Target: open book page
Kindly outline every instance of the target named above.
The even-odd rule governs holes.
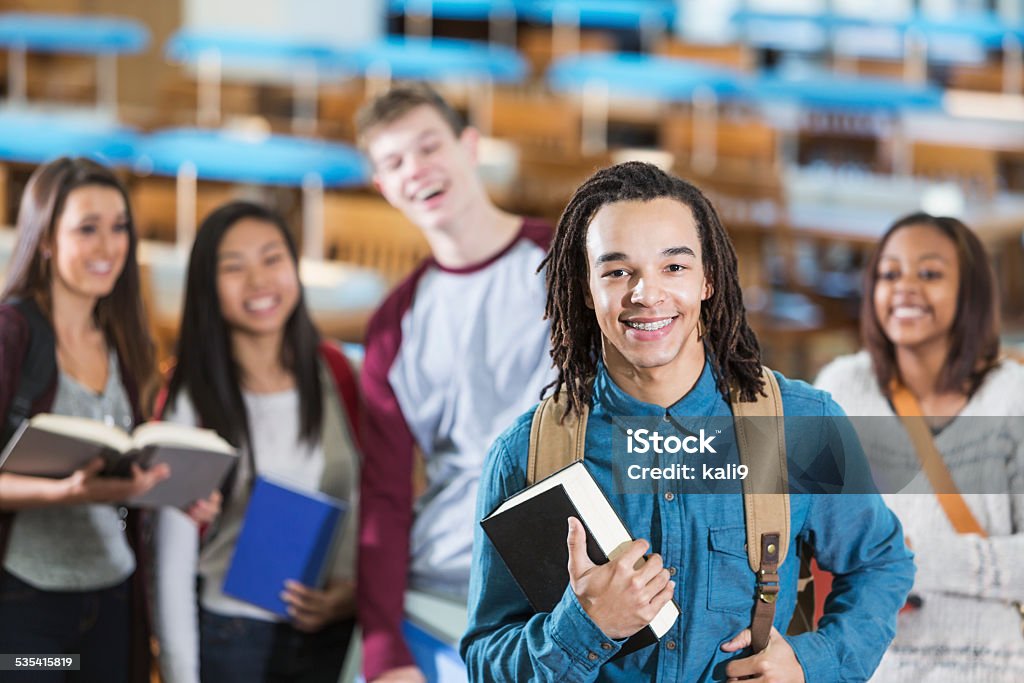
[[[132,440],[135,447],[141,451],[152,445],[180,447],[229,454],[233,454],[235,449],[212,430],[197,428],[185,425],[168,422],[152,422],[141,425],[135,429]]]
[[[119,452],[126,452],[132,449],[132,438],[123,430],[115,426],[110,426],[96,420],[86,418],[51,414],[37,414],[29,420],[30,427],[53,433],[107,446]]]

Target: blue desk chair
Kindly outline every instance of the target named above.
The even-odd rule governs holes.
[[[140,23],[130,19],[101,17],[21,13],[0,13],[0,46],[9,50],[8,75],[8,102],[23,104],[27,98],[26,55],[28,51],[90,55],[97,58],[97,108],[112,112],[116,111],[117,95],[116,57],[121,54],[140,52],[148,45],[149,31]]]
[[[1010,94],[1021,94],[1021,82],[1024,69],[1024,23],[1011,24],[992,13],[958,15],[947,19],[938,19],[917,15],[902,26],[905,33],[915,37],[920,48],[907,56],[925,62],[930,61],[945,64],[958,64],[984,63],[989,51],[1003,50],[1003,91]],[[924,72],[924,66],[918,65],[918,72]]]
[[[124,166],[131,164],[138,138],[134,130],[111,123],[105,119],[80,115],[48,113],[27,113],[15,111],[0,112],[0,160],[17,163],[40,164],[61,156],[83,156],[92,158],[112,166]]]
[[[516,50],[503,46],[466,40],[394,36],[339,54],[340,59],[349,60],[364,76],[367,83],[367,96],[372,97],[387,90],[393,79],[444,82],[461,82],[468,91],[470,102],[470,121],[486,134],[493,84],[521,83],[527,75],[527,62]]]
[[[467,40],[412,37],[392,37],[354,49],[346,55],[363,74],[370,76],[380,73],[390,79],[438,81],[452,79],[461,79],[502,83],[518,83],[525,77],[527,70],[524,58],[514,49]]]
[[[698,62],[674,58],[627,53],[598,54],[564,58],[554,63],[548,70],[547,79],[549,86],[558,93],[579,93],[587,82],[598,81],[607,85],[610,94],[623,97],[647,97],[669,102],[689,102],[701,88],[707,88],[719,99],[744,97],[748,91],[743,75],[735,71]]]
[[[903,61],[904,77],[908,82],[922,83],[926,81],[928,64],[951,65],[978,65],[986,63],[989,51],[1003,50],[1003,92],[1020,93],[1020,69],[1024,67],[1021,44],[1024,39],[1024,25],[1010,23],[992,13],[967,13],[944,18],[935,18],[918,13],[901,19],[834,18],[837,52],[852,56]]]
[[[446,639],[442,639],[406,618],[402,625],[403,636],[416,665],[425,676],[427,683],[468,683],[468,673],[459,653],[457,641],[453,643]],[[354,677],[354,683],[367,683],[361,674]]]
[[[755,10],[740,10],[733,15],[732,22],[737,29],[743,41],[754,47],[801,53],[818,53],[824,51],[830,40],[830,32],[834,26],[833,15],[826,13],[812,13],[778,12]]]
[[[622,99],[642,98],[653,99],[663,103],[688,103],[694,106],[695,117],[713,127],[717,116],[718,103],[723,100],[737,100],[747,97],[748,89],[742,73],[697,62],[667,57],[627,53],[585,55],[558,60],[548,70],[547,81],[553,91],[565,94],[581,94],[583,103],[583,125],[581,145],[584,153],[601,153],[606,147],[607,120],[610,99],[614,97]],[[707,155],[707,149],[698,153]],[[709,163],[713,164],[713,151]]]
[[[12,110],[0,112],[0,216],[10,215],[7,199],[7,163],[37,165],[62,156],[82,156],[91,158],[111,166],[129,166],[132,160],[137,139],[135,131],[115,124],[106,118],[79,114],[30,113]]]
[[[793,77],[773,74],[763,75],[752,84],[754,96],[763,106],[778,114],[777,127],[792,133],[799,128],[827,134],[838,134],[844,137],[879,137],[891,135],[892,125],[908,111],[922,112],[941,111],[943,91],[935,86],[918,86],[895,80],[851,76],[832,73],[812,73]],[[791,138],[783,147],[795,149],[797,140]]]
[[[676,7],[674,2],[667,0],[535,0],[521,3],[520,16],[530,21],[552,26],[553,54],[573,54],[579,52],[581,28],[628,30],[637,32],[645,52],[651,51],[658,37],[664,34],[675,22]]]
[[[489,40],[511,46],[516,46],[516,36],[517,6],[524,3],[524,0],[392,0],[388,3],[389,13],[396,15],[403,15],[406,19],[405,34],[411,36],[432,37],[434,19],[444,19],[470,21],[487,21],[489,26]]]
[[[235,183],[301,188],[303,200],[303,256],[319,260],[323,255],[323,191],[325,187],[348,187],[363,185],[369,177],[364,159],[355,149],[346,145],[278,135],[247,136],[225,131],[182,128],[160,131],[144,138],[138,145],[135,165],[138,172],[176,177],[178,185],[177,240],[179,244],[190,245],[195,233],[195,212],[196,184],[198,179]]]
[[[316,131],[318,87],[322,81],[342,79],[353,75],[353,69],[329,46],[315,42],[292,39],[270,34],[181,30],[170,38],[164,48],[168,61],[194,66],[197,71],[198,102],[197,123],[202,126],[218,126],[221,121],[220,92],[224,69],[255,70],[293,83],[295,110],[292,123],[293,131],[309,135]]]
[[[458,643],[452,644],[438,638],[409,620],[404,620],[403,625],[403,634],[417,665],[430,683],[468,683],[468,674],[457,648]]]
[[[752,93],[762,101],[786,101],[794,103],[805,109],[817,109],[886,114],[893,114],[906,109],[940,109],[942,105],[942,89],[932,86],[916,86],[897,81],[877,78],[855,77],[829,73],[822,73],[796,77],[788,77],[769,74],[757,79],[752,85]]]

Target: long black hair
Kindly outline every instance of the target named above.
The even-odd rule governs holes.
[[[230,330],[222,314],[217,293],[218,249],[227,231],[242,219],[254,219],[274,226],[282,235],[293,263],[298,269],[298,255],[295,244],[282,218],[273,211],[252,202],[234,201],[221,206],[206,217],[201,226],[191,252],[181,329],[176,352],[177,364],[169,384],[166,405],[172,408],[179,391],[187,390],[202,426],[213,430],[236,447],[247,445],[252,448],[248,418],[241,392],[238,367],[233,356]],[[318,365],[320,336],[309,316],[301,289],[298,303],[286,322],[281,350],[281,363],[295,378],[300,400],[300,433],[303,439],[313,441],[319,438],[322,416],[321,388]]]
[[[678,201],[692,210],[701,244],[703,266],[712,294],[701,305],[700,321],[705,331],[703,339],[720,393],[728,402],[731,388],[735,387],[743,401],[752,401],[763,389],[759,344],[747,321],[738,280],[736,255],[732,244],[713,207],[696,186],[666,173],[650,163],[628,162],[598,171],[576,190],[560,218],[548,254],[540,266],[546,269],[547,298],[545,317],[551,321],[551,354],[559,376],[548,387],[557,393],[565,386],[570,400],[565,412],[578,412],[590,399],[590,380],[594,377],[601,351],[601,332],[594,312],[586,306],[589,272],[586,254],[586,236],[590,223],[599,209],[610,203],[625,201],[649,201],[664,197]]]

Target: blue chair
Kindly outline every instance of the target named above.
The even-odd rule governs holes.
[[[570,20],[583,28],[628,29],[639,30],[648,25],[659,25],[663,28],[672,24],[676,15],[675,3],[667,0],[534,0],[530,2],[521,2],[519,12],[524,19],[539,23],[555,24],[565,20]]]
[[[384,69],[389,79],[437,81],[451,79],[458,79],[499,83],[519,83],[528,72],[524,58],[514,49],[467,40],[392,36],[380,41],[357,48],[347,53],[339,53],[342,59],[349,58],[364,75],[371,76]]]
[[[817,53],[824,50],[829,41],[830,31],[833,27],[833,16],[827,13],[774,12],[748,9],[738,11],[733,15],[732,20],[744,42],[754,47],[765,49],[773,49],[792,52],[806,52]]]
[[[519,11],[521,17],[533,22],[550,25],[556,29],[552,34],[553,43],[557,43],[560,35],[566,36],[563,50],[554,50],[555,54],[575,53],[579,51],[579,31],[584,28],[636,31],[646,52],[650,50],[656,37],[663,34],[675,23],[676,7],[674,2],[667,0],[534,0],[530,2],[522,2]]]
[[[850,18],[834,17],[837,50],[848,55],[904,61],[906,73],[924,77],[928,63],[944,65],[978,65],[986,63],[989,52],[1003,49],[1005,90],[1011,91],[1009,80],[1013,70],[1021,64],[1021,43],[1024,38],[1024,25],[1010,23],[991,13],[964,13],[945,18],[935,18],[919,12],[900,19],[874,20],[862,17]]]
[[[488,21],[490,39],[512,46],[516,45],[516,35],[517,5],[523,4],[523,0],[390,0],[388,7],[391,14],[405,16],[407,23],[405,33],[411,35],[432,36],[434,19],[445,19],[469,21]]]
[[[453,39],[391,36],[382,40],[348,51],[339,52],[339,58],[351,61],[366,79],[368,97],[387,91],[393,80],[454,81],[463,83],[468,95],[471,122],[486,132],[489,119],[483,112],[490,110],[493,83],[512,84],[522,82],[527,74],[527,62],[516,50],[504,46],[473,41]]]
[[[548,70],[547,81],[552,90],[565,94],[583,94],[583,152],[588,153],[602,152],[606,146],[607,112],[611,98],[653,100],[664,103],[692,103],[700,115],[714,126],[718,102],[746,98],[749,91],[743,74],[728,69],[676,58],[629,53],[584,55],[564,58],[555,62]]]
[[[9,101],[19,103],[26,101],[26,53],[30,51],[91,55],[97,57],[97,108],[116,111],[117,84],[116,86],[116,55],[141,52],[148,45],[149,33],[145,26],[134,20],[118,18],[22,13],[5,13],[0,16],[0,46],[9,50]]]
[[[303,253],[307,258],[320,259],[323,254],[323,188],[328,187],[347,187],[364,185],[368,177],[368,170],[361,153],[346,145],[280,135],[244,135],[226,131],[184,128],[160,131],[144,138],[138,145],[135,164],[138,172],[177,177],[179,206],[193,207],[191,211],[178,210],[178,244],[189,244],[194,235],[196,181],[200,179],[224,182],[301,188],[303,199]]]
[[[165,54],[169,60],[179,63],[197,65],[204,54],[216,51],[224,65],[250,66],[255,65],[285,70],[310,63],[322,68],[325,64],[333,65],[334,52],[329,46],[318,43],[293,39],[270,33],[264,34],[202,30],[180,30],[170,37],[165,46]]]
[[[417,665],[427,678],[428,683],[469,683],[466,668],[457,649],[457,643],[453,645],[436,637],[410,621],[406,619],[403,623],[403,634]]]
[[[224,69],[260,70],[268,76],[277,76],[279,80],[293,83],[295,103],[293,131],[312,134],[316,129],[318,87],[321,82],[347,78],[354,75],[354,68],[331,47],[314,41],[306,41],[283,37],[273,34],[188,30],[181,30],[173,35],[164,47],[168,61],[195,66],[198,78],[199,105],[197,109],[197,122],[201,125],[219,125],[221,120],[219,93]]]
[[[915,33],[927,40],[928,50],[934,61],[950,63],[969,63],[978,61],[978,51],[984,59],[984,51],[1002,49],[1008,39],[1017,41],[1018,49],[1020,41],[1024,40],[1024,24],[1010,24],[993,13],[969,13],[941,19],[919,14],[901,24],[902,31]],[[976,49],[971,49],[972,43]]]
[[[138,137],[135,131],[94,116],[48,113],[31,113],[15,111],[0,112],[0,160],[17,163],[40,164],[61,156],[83,156],[92,158],[112,166],[130,165],[133,159]]]
[[[107,118],[78,114],[32,113],[10,110],[0,112],[0,162],[37,165],[61,156],[82,156],[91,158],[111,166],[128,166],[133,159],[137,136],[134,130],[113,123]],[[0,215],[8,215],[7,194],[0,189]],[[6,169],[0,169],[0,182],[6,183]]]
[[[1024,23],[1011,24],[991,13],[975,13],[940,19],[917,15],[903,26],[905,32],[916,36],[925,45],[928,61],[944,64],[980,64],[986,61],[988,52],[1001,49],[1003,53],[1003,91],[1015,94],[1021,94],[1021,73],[1024,69]]]
[[[428,683],[468,683],[468,674],[457,648],[459,643],[452,643],[448,640],[439,638],[408,619],[402,623],[402,631],[416,665],[423,673]],[[361,674],[355,677],[355,683],[366,683]]]
[[[933,86],[915,86],[888,79],[844,76],[832,73],[822,73],[795,77],[789,77],[770,74],[757,79],[752,85],[752,93],[761,101],[786,101],[794,103],[805,109],[818,109],[875,114],[894,114],[905,109],[930,110],[940,110],[942,105],[942,90]]]
[[[700,88],[707,88],[719,99],[741,98],[748,93],[742,74],[728,69],[676,58],[627,53],[586,55],[564,58],[553,63],[547,74],[548,85],[555,91],[568,94],[579,93],[588,82],[601,82],[607,86],[610,94],[623,97],[646,97],[668,102],[689,102]]]

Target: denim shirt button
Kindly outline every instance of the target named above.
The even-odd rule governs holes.
[[[590,653],[589,651],[587,656],[590,661],[594,661],[598,659],[598,655],[595,652],[591,651]]]
[[[673,501],[675,496],[672,492],[666,492],[664,495],[664,499],[669,502]]]
[[[675,641],[671,640],[669,640],[666,644],[666,648],[671,651],[676,649],[676,645]]]
[[[609,643],[605,642],[601,644],[602,650],[603,648],[606,652],[607,651],[611,650],[613,646]]]
[[[668,572],[670,576],[675,576],[677,572],[677,569],[673,566],[668,567]]]

